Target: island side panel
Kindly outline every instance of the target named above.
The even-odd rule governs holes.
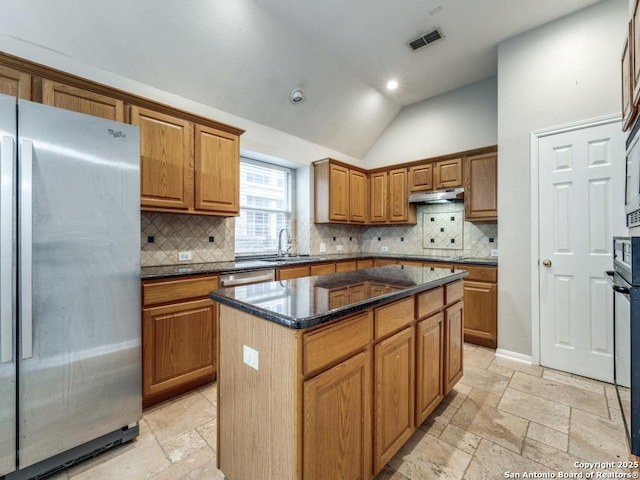
[[[219,437],[218,442],[220,468],[227,478],[237,480],[272,479],[285,480],[298,478],[299,473],[296,416],[295,411],[299,409],[297,381],[297,331],[276,324],[224,305],[220,305],[219,332],[220,342],[218,384],[219,399],[218,406]],[[258,371],[243,362],[243,344],[258,352]]]

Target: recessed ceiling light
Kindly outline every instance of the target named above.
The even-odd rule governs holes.
[[[386,86],[388,90],[394,90],[398,88],[398,82],[394,80],[389,80],[391,81],[388,81]]]

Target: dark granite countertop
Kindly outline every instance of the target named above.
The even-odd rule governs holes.
[[[467,275],[466,271],[435,268],[391,265],[389,266],[332,274],[220,289],[210,293],[210,298],[221,303],[251,314],[293,329],[303,329],[326,322],[437,287],[460,279]],[[330,297],[331,291],[355,288],[364,287],[358,289],[357,299],[344,296],[344,304],[338,304]]]
[[[199,274],[213,274],[254,270],[268,268],[277,268],[292,265],[301,265],[307,263],[314,263],[383,258],[430,262],[443,262],[448,264],[497,266],[498,262],[497,257],[474,258],[470,257],[448,257],[419,255],[373,254],[359,253],[357,254],[331,254],[315,256],[301,256],[292,261],[281,262],[269,261],[262,259],[241,260],[226,262],[218,262],[194,264],[182,264],[162,266],[145,267],[141,268],[141,279],[146,280],[177,276],[185,276]]]

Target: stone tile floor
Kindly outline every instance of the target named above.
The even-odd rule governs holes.
[[[378,476],[376,480],[481,479],[509,478],[528,478],[523,474],[554,474],[561,479],[561,474],[612,473],[630,473],[624,468],[591,469],[584,464],[591,462],[615,462],[628,460],[626,445],[614,387],[608,384],[495,356],[493,350],[465,344],[465,376],[436,410]],[[141,434],[137,440],[87,461],[51,478],[55,480],[184,480],[189,479],[216,480],[225,478],[215,467],[216,433],[216,388],[214,384],[146,410],[140,424]]]

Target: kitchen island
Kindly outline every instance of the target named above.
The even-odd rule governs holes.
[[[462,280],[466,271],[394,265],[350,272],[222,289],[211,293],[210,298],[220,303],[218,361],[218,465],[228,479],[372,479],[410,437],[462,376],[463,315]]]

